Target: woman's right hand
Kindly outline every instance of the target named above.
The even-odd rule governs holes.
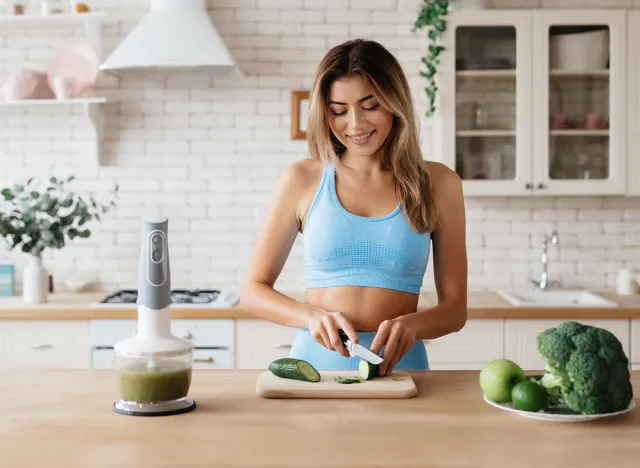
[[[311,314],[308,321],[308,326],[311,336],[315,341],[329,350],[333,350],[345,357],[350,357],[349,353],[346,349],[339,336],[338,330],[342,329],[353,343],[358,343],[358,336],[355,329],[345,315],[340,312],[329,312],[320,308],[316,308]]]

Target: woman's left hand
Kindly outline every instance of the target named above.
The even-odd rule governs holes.
[[[378,354],[380,349],[384,346],[384,351],[382,357],[384,360],[379,366],[379,375],[384,376],[389,375],[400,360],[415,344],[416,340],[416,336],[413,330],[402,317],[385,321],[380,324],[379,328],[370,348],[371,352]]]

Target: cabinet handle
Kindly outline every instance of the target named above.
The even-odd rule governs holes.
[[[46,349],[54,347],[50,344],[32,344],[29,346],[33,349]]]
[[[212,363],[214,360],[212,356],[207,356],[209,357],[201,358],[193,358],[194,362],[203,362]]]
[[[539,183],[537,187],[539,189],[545,189],[546,187],[546,185],[542,183]]]
[[[533,188],[533,184],[529,182],[527,184],[526,182],[525,188],[527,189],[531,189]]]
[[[278,349],[288,349],[292,348],[292,345],[290,344],[274,344],[273,346]]]

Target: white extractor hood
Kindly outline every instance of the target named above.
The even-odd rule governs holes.
[[[143,18],[116,48],[100,67],[101,70],[118,73],[128,70],[188,71],[201,69],[215,71],[235,71],[237,66],[234,59],[208,15],[204,0],[150,0],[150,9]]]

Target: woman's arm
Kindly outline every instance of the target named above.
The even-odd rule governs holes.
[[[433,339],[461,330],[467,322],[467,276],[468,272],[466,248],[466,224],[464,199],[461,180],[456,173],[443,165],[431,163],[430,172],[435,181],[434,188],[434,199],[440,215],[440,224],[432,236],[435,285],[438,299],[438,305],[401,317],[415,332],[417,339]]]
[[[303,166],[311,161],[301,161],[288,167],[277,184],[272,202],[262,230],[257,241],[240,300],[241,306],[257,316],[282,325],[300,328],[306,327],[314,308],[304,303],[299,302],[277,291],[273,287],[285,264],[300,228],[299,205],[305,191],[307,169]]]
[[[379,369],[380,375],[389,375],[399,361],[414,345],[417,340],[434,339],[460,330],[464,327],[467,317],[467,271],[465,211],[461,180],[456,173],[439,163],[430,163],[430,172],[434,182],[434,198],[440,217],[440,222],[432,236],[434,271],[438,302],[436,306],[421,310],[386,321],[381,324],[369,350],[377,354],[384,345],[383,361]]]

